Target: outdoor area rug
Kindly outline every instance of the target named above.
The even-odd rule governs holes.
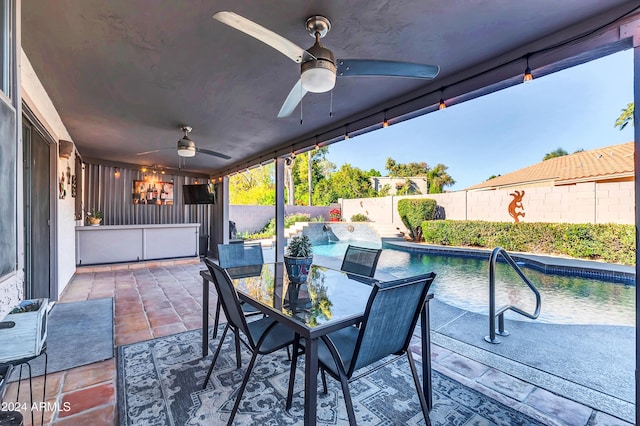
[[[113,324],[113,298],[103,298],[78,302],[64,303],[56,303],[49,314],[47,335],[48,373],[60,371],[112,358],[114,353]],[[41,356],[30,362],[34,376],[44,375],[44,356]],[[17,380],[19,368],[15,368],[10,380]],[[28,374],[23,368],[23,378]]]
[[[121,425],[209,425],[226,423],[245,370],[236,368],[232,337],[227,337],[207,388],[201,388],[219,338],[211,342],[211,354],[203,359],[201,355],[201,334],[199,329],[174,335],[118,347],[117,371],[119,420]],[[350,383],[355,413],[359,424],[424,424],[410,370],[405,356],[374,367],[372,373]],[[286,350],[269,355],[259,356],[247,386],[234,425],[291,425],[303,423],[304,360],[301,356],[296,378],[296,392],[292,409],[288,412],[284,410],[290,365]],[[434,407],[429,417],[434,425],[490,424],[495,425],[542,425],[536,421],[486,396],[434,371],[433,375]],[[339,383],[328,377],[329,392],[325,396],[319,387],[317,408],[319,424],[328,425],[349,424]],[[246,349],[243,353],[243,364],[247,364],[251,356]]]

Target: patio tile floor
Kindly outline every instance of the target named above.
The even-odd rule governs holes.
[[[79,268],[60,299],[61,303],[108,297],[114,297],[115,346],[123,345],[201,327],[201,281],[199,272],[204,266],[194,258],[187,260],[148,264],[118,265],[113,269],[107,266]],[[433,368],[467,386],[484,393],[511,407],[550,425],[630,425],[620,420],[534,386],[437,345],[432,344]],[[105,361],[48,375],[46,401],[50,403],[45,412],[45,424],[58,426],[81,425],[117,425],[116,390],[116,367],[115,358]],[[34,378],[34,400],[39,401],[42,395],[42,377]],[[7,391],[4,401],[16,401],[17,383],[11,383]],[[20,391],[20,402],[28,402],[28,381],[24,381]],[[212,324],[216,295],[212,288],[210,298],[210,324]],[[417,336],[410,347],[418,356],[421,348]],[[30,412],[23,412],[26,426],[31,424]],[[34,413],[36,426],[40,424],[41,410]]]

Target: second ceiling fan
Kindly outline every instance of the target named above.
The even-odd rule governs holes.
[[[252,21],[233,12],[223,11],[214,14],[213,18],[259,40],[284,54],[295,62],[301,64],[301,77],[291,90],[279,112],[277,117],[285,117],[290,116],[307,92],[322,93],[332,90],[335,84],[336,76],[377,76],[434,79],[439,74],[439,66],[406,62],[363,59],[335,59],[332,51],[324,47],[319,41],[331,30],[331,24],[328,18],[321,16],[311,16],[306,21],[306,28],[310,35],[316,39],[313,46],[305,50],[294,43]]]
[[[177,146],[157,149],[137,153],[136,155],[144,155],[161,151],[173,149],[176,149],[179,157],[192,157],[196,155],[196,152],[206,154],[228,160],[232,158],[228,155],[211,150],[197,147],[195,143],[188,135],[192,130],[192,127],[187,125],[180,125],[180,128],[184,133],[183,137],[177,142]]]

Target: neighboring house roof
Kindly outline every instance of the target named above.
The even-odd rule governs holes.
[[[484,190],[526,185],[530,186],[543,185],[564,185],[582,182],[592,182],[617,179],[632,180],[634,175],[634,141],[622,144],[615,145],[576,153],[547,160],[466,188],[466,190]]]

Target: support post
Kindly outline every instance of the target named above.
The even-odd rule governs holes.
[[[284,226],[285,204],[284,196],[285,194],[285,158],[278,157],[275,161],[275,183],[276,189],[275,212],[275,228],[276,232],[275,251],[275,262],[284,262]]]

